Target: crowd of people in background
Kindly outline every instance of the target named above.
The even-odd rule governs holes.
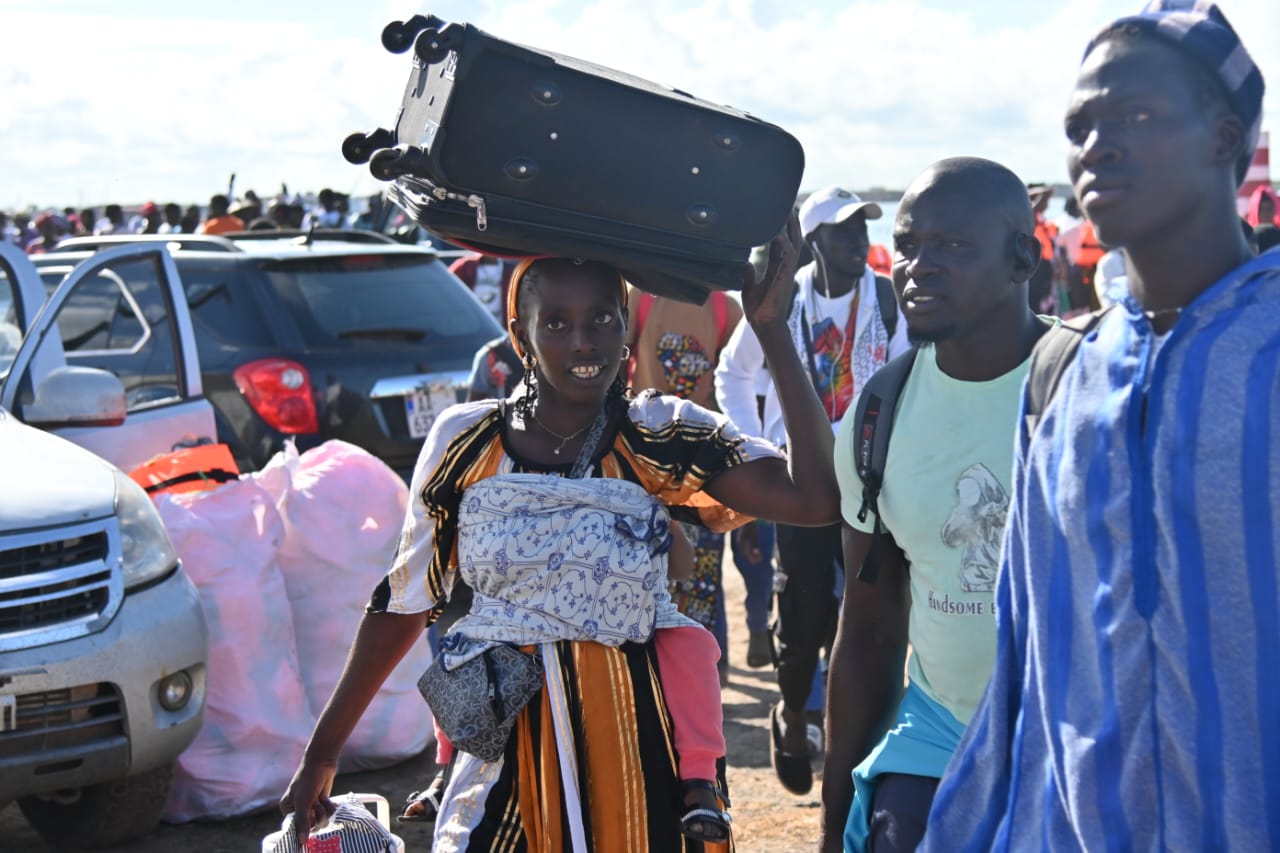
[[[21,248],[30,255],[50,251],[64,240],[76,237],[97,236],[203,234],[213,235],[267,229],[306,230],[312,228],[370,228],[382,204],[378,195],[359,211],[353,211],[349,195],[327,188],[313,194],[292,193],[283,185],[275,196],[263,199],[252,188],[238,196],[228,193],[214,193],[204,205],[149,201],[136,206],[109,203],[99,206],[52,208],[35,207],[18,211],[0,211],[0,238]]]

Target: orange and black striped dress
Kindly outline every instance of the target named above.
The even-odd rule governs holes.
[[[537,853],[732,850],[733,844],[706,845],[683,838],[678,821],[683,809],[672,730],[659,678],[654,643],[628,643],[616,648],[586,641],[560,641],[553,645],[556,658],[547,675],[560,679],[556,690],[544,690],[521,714],[502,761],[487,763],[460,752],[436,824],[433,851],[533,851]],[[516,472],[569,473],[573,459],[558,467],[534,465],[511,453],[497,400],[456,405],[440,415],[425,443],[411,484],[412,499],[396,561],[373,595],[369,610],[438,615],[456,576],[457,514],[466,487],[487,477]],[[592,475],[631,480],[672,508],[672,515],[725,531],[746,520],[702,492],[703,485],[719,473],[750,460],[780,455],[772,444],[742,435],[724,417],[682,399],[646,392],[630,402],[626,418],[600,444]],[[552,695],[562,697],[567,713],[552,715]],[[557,728],[556,717],[570,722]],[[566,790],[566,774],[575,782]]]

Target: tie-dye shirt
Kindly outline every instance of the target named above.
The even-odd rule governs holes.
[[[855,391],[855,378],[851,368],[851,356],[855,334],[859,295],[856,290],[844,297],[828,299],[815,294],[813,302],[806,306],[806,318],[809,324],[808,333],[811,337],[811,359],[810,366],[816,390],[830,421],[838,421],[851,404]]]

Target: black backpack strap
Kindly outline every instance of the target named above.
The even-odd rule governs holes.
[[[854,457],[857,470],[863,484],[862,501],[857,518],[865,523],[868,512],[875,513],[875,522],[871,546],[863,565],[857,570],[857,580],[869,583],[875,582],[880,543],[886,532],[882,524],[878,506],[878,498],[882,484],[890,437],[898,399],[916,359],[918,347],[912,347],[879,369],[868,381],[858,399],[855,411]]]
[[[1028,432],[1032,431],[1054,395],[1067,368],[1073,360],[1084,337],[1097,327],[1111,306],[1100,311],[1088,313],[1050,327],[1042,336],[1033,350],[1027,381],[1026,402],[1026,423]]]
[[[897,324],[899,312],[896,294],[891,279],[885,276],[876,274],[876,287],[877,301],[883,324],[888,334],[888,338],[892,340]]]

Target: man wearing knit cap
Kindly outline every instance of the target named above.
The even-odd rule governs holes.
[[[833,185],[809,195],[798,210],[801,230],[815,261],[796,272],[797,292],[788,322],[795,345],[835,429],[857,392],[876,370],[909,346],[889,279],[877,275],[867,264],[869,243],[866,221],[882,216],[880,206]],[[808,793],[813,782],[806,712],[821,649],[833,640],[838,610],[834,584],[842,548],[840,524],[810,529],[780,524],[775,528],[779,567],[775,575],[777,614],[775,627],[777,673],[782,702],[771,714],[773,768],[783,787],[795,794]],[[745,433],[762,436],[783,447],[787,442],[779,400],[765,367],[762,347],[748,324],[740,323],[721,353],[715,373],[716,400],[723,412]],[[763,421],[757,407],[757,393],[764,396]],[[812,711],[821,720],[821,704]]]
[[[1044,339],[1030,372],[1016,450],[1013,493],[997,589],[997,654],[994,676],[937,793],[922,850],[1093,849],[1267,850],[1280,848],[1280,536],[1280,254],[1254,257],[1235,215],[1235,197],[1258,138],[1263,78],[1221,11],[1213,3],[1154,2],[1141,13],[1109,24],[1088,46],[1065,118],[1073,190],[1103,245],[1124,249],[1130,291],[1063,355],[1057,386],[1036,383],[1054,361]],[[1035,387],[1049,387],[1038,403]]]

